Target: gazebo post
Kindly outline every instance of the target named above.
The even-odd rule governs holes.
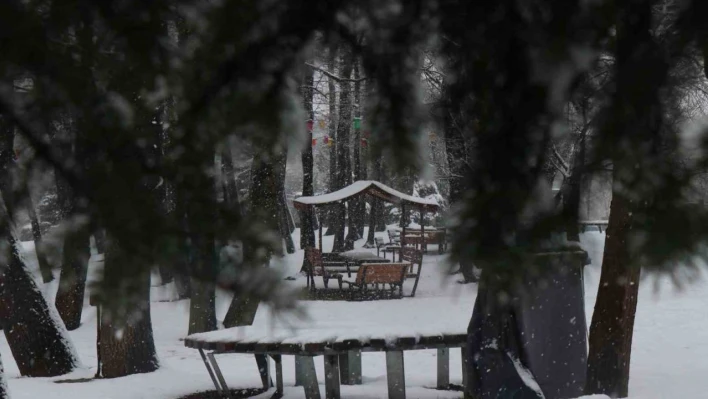
[[[401,252],[402,254],[402,250],[405,245],[406,227],[408,223],[407,224],[408,221],[404,219],[406,215],[405,210],[405,202],[401,202],[401,210],[403,222],[403,224],[400,241],[401,243]]]
[[[318,211],[319,221],[319,245],[320,253],[324,252],[323,251],[322,234],[322,227],[323,221],[321,213],[319,212],[319,208],[314,208]]]

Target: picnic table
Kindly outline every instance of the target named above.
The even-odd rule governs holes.
[[[276,391],[272,398],[280,398],[283,394],[282,355],[296,355],[296,381],[301,381],[307,399],[321,399],[314,363],[314,356],[324,356],[325,382],[326,399],[340,399],[340,378],[347,383],[361,384],[361,352],[386,352],[388,398],[401,399],[406,398],[403,352],[408,350],[437,349],[437,389],[449,389],[449,348],[461,348],[463,387],[467,385],[466,377],[465,350],[467,334],[463,329],[453,331],[429,330],[416,333],[403,333],[400,328],[379,326],[375,332],[367,331],[357,335],[356,327],[349,328],[313,327],[296,330],[285,328],[266,329],[253,326],[247,326],[191,335],[185,339],[185,346],[198,350],[216,389],[228,396],[229,389],[214,354],[234,353],[267,355],[274,359],[276,375]],[[264,388],[270,388],[270,375],[263,378]]]
[[[339,256],[358,265],[365,263],[386,263],[390,261],[385,258],[380,257],[370,251],[366,250],[355,249],[348,251],[339,253]]]

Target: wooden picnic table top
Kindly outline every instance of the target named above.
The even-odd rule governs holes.
[[[230,339],[217,335],[225,330],[208,333],[195,334],[185,338],[185,346],[190,348],[215,351],[221,353],[270,354],[315,356],[327,354],[342,353],[352,350],[360,350],[364,352],[399,351],[411,350],[445,348],[466,346],[467,332],[459,332],[451,334],[442,334],[420,335],[412,334],[400,336],[389,336],[377,338],[325,338],[318,340],[306,340],[307,342],[292,342],[297,333],[293,333],[290,339],[277,339],[260,336],[244,336],[239,338],[237,333]],[[219,338],[210,338],[209,334],[215,335]]]
[[[373,253],[369,251],[365,250],[352,250],[340,253],[339,252],[339,256],[353,261],[370,263],[375,262],[386,263],[390,262],[390,260],[380,257]]]

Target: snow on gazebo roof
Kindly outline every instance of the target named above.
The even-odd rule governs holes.
[[[417,208],[432,212],[438,211],[440,207],[436,200],[416,197],[403,193],[379,182],[368,180],[357,181],[348,186],[336,191],[326,194],[315,196],[300,197],[293,200],[295,208],[301,209],[343,202],[352,197],[363,194],[371,195],[391,203],[410,205]]]

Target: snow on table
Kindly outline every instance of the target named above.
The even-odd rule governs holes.
[[[382,351],[390,348],[403,349],[415,349],[462,346],[466,338],[466,323],[432,319],[430,324],[413,327],[409,325],[402,326],[373,324],[365,321],[347,320],[336,323],[318,323],[297,327],[280,324],[270,328],[264,325],[237,327],[211,332],[190,335],[185,340],[185,346],[195,348],[233,352],[253,353],[320,354],[331,351],[344,351],[354,349],[360,349],[366,351]]]

